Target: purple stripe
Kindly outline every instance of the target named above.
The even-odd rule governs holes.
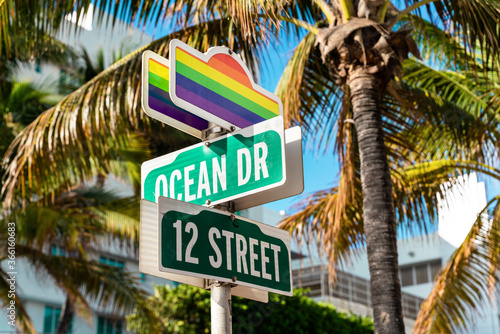
[[[177,72],[176,81],[176,86],[180,86],[190,91],[199,96],[200,96],[233,114],[237,115],[243,119],[247,120],[253,124],[257,124],[267,119],[238,104],[227,98],[216,93],[210,89],[178,73]]]
[[[175,106],[171,100],[168,92],[162,89],[151,84],[149,84],[149,95],[161,100],[164,102],[171,104],[173,106]]]
[[[188,112],[176,107],[174,107],[151,96],[149,96],[149,106],[150,108],[176,120],[200,131],[208,128],[208,122]]]
[[[247,120],[216,104],[190,91],[179,86],[176,86],[176,93],[178,97],[218,117],[224,120],[241,128],[244,128],[255,124]]]

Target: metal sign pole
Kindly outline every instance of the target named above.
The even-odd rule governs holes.
[[[210,286],[211,296],[211,334],[232,334],[231,289],[231,285],[225,282],[213,281]],[[226,133],[224,129],[209,121],[209,128],[203,132],[203,140],[209,140],[220,136]],[[228,211],[230,211],[230,204],[228,201],[227,206]]]
[[[228,283],[215,281],[211,286],[211,334],[232,334],[231,304],[231,285]]]

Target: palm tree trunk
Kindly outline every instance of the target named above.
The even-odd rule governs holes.
[[[362,190],[363,196],[363,216],[370,276],[371,296],[375,329],[375,333],[404,333],[404,326],[401,302],[401,290],[398,273],[398,260],[393,192],[383,135],[379,105],[379,96],[384,83],[374,75],[361,68],[350,73],[349,87],[351,92],[351,99],[360,153]]]
[[[60,315],[56,331],[56,334],[68,334],[69,331],[71,326],[71,321],[74,314],[74,309],[72,304],[70,300],[71,299],[67,297],[64,305],[61,311],[61,315]]]

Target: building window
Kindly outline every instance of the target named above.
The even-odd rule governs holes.
[[[44,334],[55,333],[56,331],[60,316],[61,312],[61,307],[45,306],[44,319],[44,331],[43,329]],[[73,322],[73,318],[72,317],[68,333],[72,333]]]
[[[115,259],[102,256],[100,258],[100,262],[106,264],[110,266],[121,268],[124,268],[124,263],[123,261],[115,260]]]
[[[63,69],[60,69],[59,78],[59,87],[60,91],[65,91],[65,90],[67,86],[67,81],[68,76],[67,72]]]
[[[441,259],[435,260],[424,263],[422,263],[405,266],[400,267],[400,277],[402,286],[408,286],[428,283],[433,281],[441,266]]]
[[[51,255],[58,256],[66,256],[66,250],[60,247],[55,245],[52,245],[51,250]]]
[[[441,264],[442,265],[440,260],[430,263],[430,272],[432,281],[434,281],[437,275],[441,268]]]
[[[423,264],[421,265],[419,265],[415,266],[416,278],[416,284],[423,284],[428,282],[432,280],[429,276],[428,264]]]
[[[67,252],[66,249],[56,245],[52,245],[51,248],[51,255],[57,256],[68,257],[72,257],[74,258],[78,256],[78,255],[77,251],[73,251]]]
[[[81,86],[81,83],[79,78],[78,75],[69,72],[64,69],[60,69],[59,74],[59,92],[64,94],[68,94],[73,91],[77,88]]]
[[[401,278],[401,282],[402,286],[406,286],[413,285],[413,274],[411,266],[406,268],[401,268],[400,270]]]
[[[140,280],[143,284],[146,280],[146,274],[145,274],[141,272],[140,275]]]
[[[121,334],[122,332],[122,325],[121,320],[115,320],[99,316],[98,319],[97,330],[97,334]]]

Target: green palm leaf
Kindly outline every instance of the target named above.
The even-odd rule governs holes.
[[[64,291],[81,305],[82,310],[88,309],[89,305],[94,303],[100,307],[110,308],[111,312],[131,312],[135,305],[143,305],[147,295],[135,278],[122,269],[103,264],[97,261],[80,259],[79,258],[47,255],[18,244],[16,248],[18,256],[27,260],[29,265],[36,269],[40,279],[46,278],[55,283]],[[142,307],[142,310],[147,312],[148,308]],[[153,315],[143,314],[151,318]]]
[[[339,88],[323,63],[316,45],[316,36],[309,32],[297,46],[284,71],[276,89],[276,93],[283,101],[285,120],[287,124],[299,124],[303,127],[306,136],[329,141],[335,132],[333,130],[339,121],[341,115],[342,103]]]
[[[139,22],[142,29],[147,25],[155,27],[168,25],[172,28],[184,28],[197,25],[208,21],[221,19],[223,15],[227,15],[238,28],[244,41],[248,42],[267,30],[267,25],[259,19],[259,15],[265,14],[271,21],[271,25],[277,25],[278,21],[275,15],[276,10],[282,7],[281,2],[277,1],[248,0],[242,1],[215,1],[205,2],[181,0],[147,1],[132,0],[126,6],[111,0],[96,2],[89,0],[80,1],[76,4],[62,1],[49,2],[43,1],[26,2],[21,0],[8,0],[0,2],[0,54],[4,45],[9,57],[13,43],[11,35],[24,35],[31,41],[33,46],[43,45],[48,35],[64,28],[71,28],[70,23],[66,18],[74,12],[78,20],[89,11],[91,3],[94,7],[93,15],[96,19],[97,25],[110,24],[114,26],[119,19],[127,23]],[[78,26],[74,25],[74,34],[78,33]],[[33,22],[33,25],[25,25],[24,22]],[[108,11],[113,11],[113,15],[106,15]]]
[[[448,189],[445,185],[456,176],[476,172],[496,179],[500,179],[500,171],[490,166],[475,161],[441,160],[435,160],[432,161],[412,164],[393,171],[392,176],[392,180],[394,187],[395,207],[399,220],[399,224],[403,227],[402,231],[408,235],[426,233],[430,230],[435,229],[435,225],[434,218],[437,217],[438,198],[444,198]]]
[[[2,192],[7,206],[13,206],[18,195],[24,200],[31,197],[35,194],[40,197],[54,196],[58,189],[66,190],[73,184],[80,182],[97,173],[104,174],[111,171],[115,172],[119,170],[113,162],[120,161],[125,152],[140,143],[139,138],[132,136],[131,131],[152,132],[149,121],[140,110],[140,74],[142,52],[148,49],[167,56],[168,42],[174,38],[179,38],[197,48],[203,50],[214,44],[219,44],[222,40],[229,41],[242,55],[251,69],[255,69],[257,64],[253,54],[263,46],[254,41],[246,42],[229,20],[218,20],[201,24],[166,36],[126,56],[98,75],[41,115],[14,140],[4,158],[4,164],[6,171]],[[125,177],[132,177],[131,181],[137,180],[137,174],[127,175],[122,173],[116,174]],[[16,188],[21,188],[19,193],[15,193]],[[145,151],[139,148],[136,152]]]
[[[493,288],[500,278],[498,275],[500,250],[499,245],[500,239],[500,227],[498,217],[500,207],[499,206],[498,197],[493,199],[478,217],[471,230],[462,244],[455,252],[447,264],[438,275],[435,285],[431,293],[421,306],[421,309],[413,331],[417,333],[426,332],[454,333],[461,329],[467,329],[467,321],[471,319],[470,309],[478,309],[479,304],[492,302],[488,297],[488,293],[493,293]],[[492,217],[488,218],[486,213],[487,207],[495,203]]]
[[[3,308],[7,310],[7,315],[9,315],[8,307],[12,305],[12,302],[14,302],[15,310],[15,316],[16,322],[23,331],[27,333],[37,333],[26,310],[21,301],[16,295],[8,291],[12,291],[10,282],[8,280],[11,278],[9,274],[2,269],[4,268],[0,268],[0,303]],[[4,256],[2,256],[2,261],[8,259]],[[8,316],[6,321],[11,321]],[[9,296],[12,294],[12,298]]]

